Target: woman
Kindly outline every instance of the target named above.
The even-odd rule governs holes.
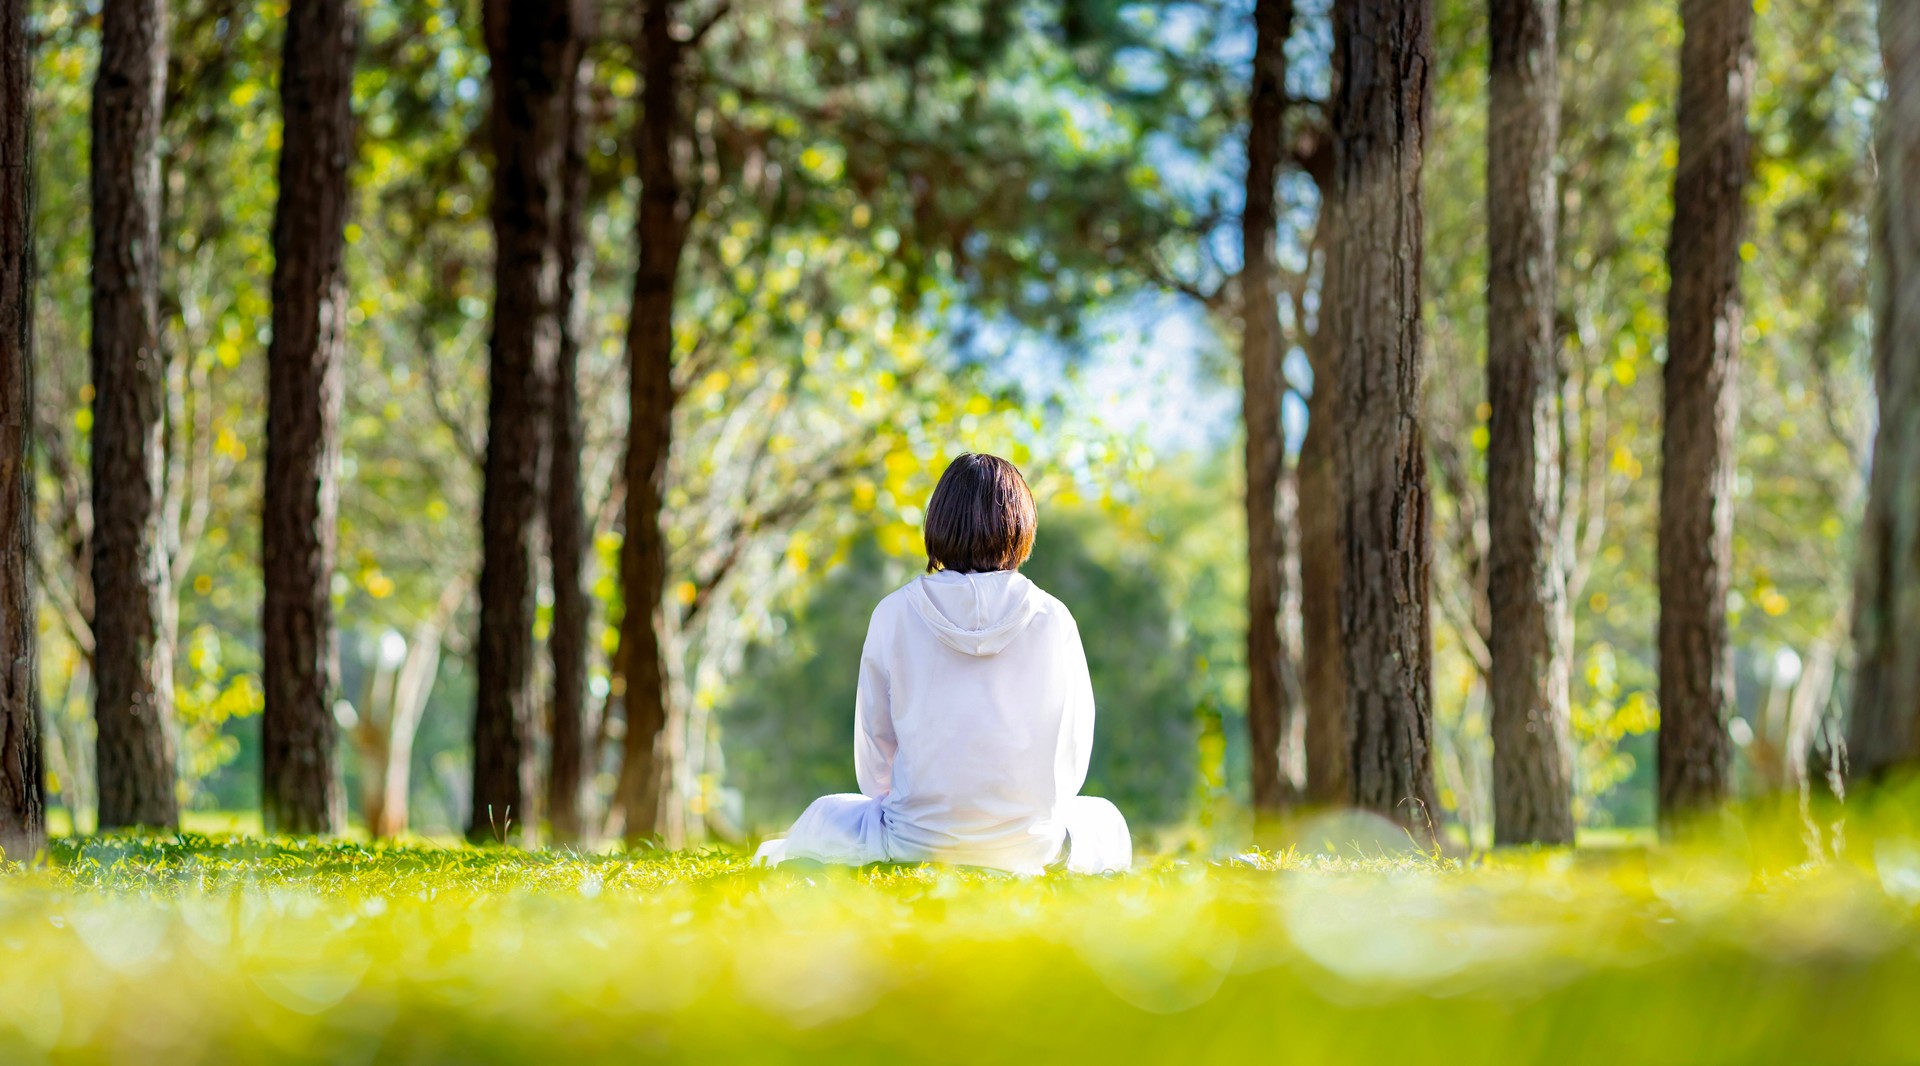
[[[1105,799],[1080,796],[1093,743],[1094,699],[1078,628],[1066,607],[1017,571],[1031,553],[1037,525],[1035,501],[1017,468],[997,456],[966,454],[947,467],[928,504],[924,535],[929,571],[882,600],[873,614],[862,655],[855,710],[855,769],[861,793],[824,796],[810,805],[784,838],[763,844],[755,860],[775,864],[790,858],[842,864],[932,861],[988,867],[1029,875],[1057,866],[1079,872],[1125,871],[1131,863],[1130,835],[1122,814]]]

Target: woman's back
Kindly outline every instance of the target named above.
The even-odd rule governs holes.
[[[856,766],[864,794],[883,801],[889,850],[902,859],[939,859],[1018,867],[1050,861],[1062,843],[1058,806],[1076,793],[1083,781],[1092,739],[1094,703],[1077,628],[1066,607],[1015,571],[966,574],[942,572],[919,578],[881,602],[874,614],[863,659],[857,722]]]
[[[756,859],[776,864],[788,857],[855,865],[880,861],[938,861],[1036,873],[1059,861],[1080,873],[1125,870],[1131,863],[1131,841],[1123,815],[1107,800],[1078,796],[1088,768],[1094,729],[1094,698],[1078,629],[1066,608],[1017,572],[1034,546],[1038,510],[1024,479],[1011,463],[993,456],[965,454],[952,461],[925,510],[928,573],[884,599],[873,614],[860,666],[855,715],[855,767],[861,793],[826,795],[808,806],[784,839],[763,843]]]

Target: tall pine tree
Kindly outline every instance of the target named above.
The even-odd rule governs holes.
[[[37,626],[32,565],[34,551],[32,430],[34,406],[33,361],[34,204],[32,154],[32,66],[24,0],[0,0],[0,855],[15,861],[30,857],[44,844],[44,779],[41,772],[37,684]]]
[[[660,822],[660,807],[671,766],[664,744],[669,715],[662,610],[667,564],[662,515],[675,395],[673,380],[673,314],[680,264],[687,240],[690,205],[674,157],[687,136],[680,82],[687,43],[675,34],[676,4],[671,0],[646,0],[641,20],[642,114],[635,144],[642,189],[635,230],[639,255],[626,343],[629,372],[629,439],[625,460],[626,498],[625,535],[621,558],[624,614],[620,637],[625,672],[626,737],[617,800],[623,813],[625,836],[630,840],[652,836]]]
[[[1332,10],[1338,78],[1333,111],[1335,166],[1333,190],[1340,230],[1328,263],[1336,293],[1335,334],[1341,347],[1339,389],[1345,542],[1342,599],[1351,753],[1348,783],[1353,804],[1393,817],[1421,838],[1432,839],[1437,806],[1432,769],[1431,645],[1428,586],[1431,563],[1430,508],[1421,394],[1423,368],[1421,313],[1423,234],[1421,175],[1429,119],[1433,28],[1430,0],[1337,0]]]
[[[126,826],[173,827],[178,821],[174,758],[170,575],[163,538],[166,359],[161,347],[159,317],[160,161],[157,147],[168,67],[166,0],[105,0],[92,109],[91,169],[93,242],[91,364],[94,391],[91,434],[94,619],[99,827],[107,829]]]
[[[1561,532],[1559,373],[1554,325],[1555,211],[1554,155],[1559,123],[1556,0],[1492,0],[1487,168],[1489,253],[1487,385],[1490,415],[1487,473],[1489,505],[1488,583],[1494,826],[1497,843],[1573,842],[1567,575]]]
[[[492,91],[491,139],[496,159],[491,217],[495,236],[495,288],[482,520],[482,560],[473,757],[470,839],[532,841],[535,825],[534,650],[535,566],[552,398],[560,341],[560,236],[564,194],[561,177],[585,6],[577,0],[487,0],[485,22]]]
[[[337,679],[337,651],[331,611],[331,585],[337,538],[339,430],[347,300],[344,233],[350,198],[348,175],[354,147],[351,102],[356,33],[355,0],[305,0],[288,8],[281,85],[284,129],[279,167],[279,196],[274,225],[273,332],[268,351],[267,449],[262,522],[264,712],[262,720],[262,812],[268,831],[331,834],[344,828],[344,792],[338,764],[338,731],[332,705]]]
[[[587,106],[590,65],[579,63],[570,100],[562,171],[563,197],[557,260],[560,272],[558,308],[560,331],[549,452],[546,510],[554,616],[548,642],[553,674],[546,801],[549,826],[556,841],[575,842],[587,833],[582,806],[590,765],[586,733],[586,709],[591,603],[584,570],[590,547],[590,530],[581,481],[581,453],[584,440],[579,391],[579,365],[585,254],[583,222],[587,192]]]
[[[1874,250],[1882,276],[1874,310],[1875,383],[1879,406],[1878,431],[1874,446],[1869,502],[1861,534],[1854,626],[1857,647],[1849,754],[1854,771],[1869,777],[1920,764],[1920,627],[1920,203],[1912,193],[1920,179],[1920,5],[1886,2],[1879,6],[1879,31],[1887,87],[1880,118],[1880,202],[1874,225]]]
[[[1751,0],[1683,0],[1677,168],[1673,187],[1674,212],[1669,244],[1668,349],[1664,372],[1664,411],[1658,555],[1659,611],[1659,698],[1658,775],[1662,823],[1722,801],[1730,788],[1732,748],[1726,724],[1734,708],[1733,667],[1725,607],[1731,571],[1736,403],[1734,380],[1742,324],[1739,298],[1740,246],[1747,216],[1744,198],[1751,168],[1747,114],[1752,79]]]
[[[1291,741],[1300,703],[1294,651],[1283,615],[1287,602],[1287,524],[1280,504],[1290,490],[1280,409],[1284,386],[1275,256],[1276,186],[1281,166],[1285,115],[1285,44],[1291,33],[1294,11],[1292,0],[1258,0],[1254,12],[1256,42],[1251,81],[1242,246],[1243,397],[1249,580],[1248,601],[1248,713],[1253,806],[1268,813],[1285,806],[1299,786],[1288,777]]]

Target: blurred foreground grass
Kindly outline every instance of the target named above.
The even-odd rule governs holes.
[[[1347,822],[1309,825],[1296,848],[1223,859],[1162,858],[1125,877],[1018,879],[934,867],[755,871],[733,852],[605,855],[210,838],[63,840],[38,868],[0,879],[0,1061],[753,1060],[757,1061],[1300,1060],[1643,1062],[1920,1060],[1920,854],[1899,807],[1810,846],[1797,819],[1753,825],[1692,847],[1505,854],[1460,861],[1391,853]]]

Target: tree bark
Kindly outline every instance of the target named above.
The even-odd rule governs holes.
[[[337,688],[337,642],[331,614],[331,583],[336,549],[341,386],[347,293],[344,265],[344,230],[350,199],[348,172],[354,152],[351,99],[357,30],[354,0],[304,0],[289,8],[281,85],[284,127],[274,234],[273,331],[268,353],[267,449],[262,522],[264,708],[262,722],[262,818],[269,833],[339,833],[345,826],[344,792],[338,761],[338,728],[331,705]]]
[[[625,468],[627,492],[622,568],[626,730],[618,799],[623,810],[624,835],[629,842],[651,837],[659,821],[662,792],[672,774],[664,738],[669,713],[661,613],[666,574],[662,504],[676,398],[672,382],[672,314],[690,207],[673,158],[683,139],[679,78],[684,46],[673,34],[674,0],[648,0],[642,18],[643,113],[638,134],[638,158],[642,188],[636,228],[639,257],[627,340],[630,374],[630,426]]]
[[[560,328],[546,511],[553,593],[553,620],[549,640],[553,677],[549,741],[550,761],[546,799],[549,827],[556,842],[577,842],[584,836],[583,789],[589,770],[584,732],[589,645],[590,602],[585,582],[585,561],[591,545],[581,482],[582,429],[578,388],[578,362],[583,302],[578,291],[585,279],[582,220],[587,188],[587,67],[578,63],[570,100],[562,171],[563,197],[558,251]]]
[[[45,843],[45,780],[42,772],[37,681],[37,615],[32,574],[34,553],[33,364],[34,207],[32,153],[32,59],[26,24],[26,0],[0,0],[0,856],[11,862],[30,859]]]
[[[1920,204],[1912,193],[1920,177],[1920,9],[1911,4],[1882,3],[1878,16],[1887,89],[1880,119],[1880,200],[1874,227],[1874,242],[1882,279],[1875,305],[1875,381],[1879,410],[1867,510],[1861,534],[1854,620],[1856,659],[1848,755],[1854,773],[1870,778],[1920,762],[1920,615]]]
[[[1320,333],[1310,346],[1316,387],[1308,403],[1308,427],[1302,443],[1298,466],[1299,543],[1303,641],[1303,685],[1306,710],[1306,799],[1314,805],[1340,805],[1349,802],[1347,775],[1350,752],[1346,716],[1345,652],[1341,629],[1341,484],[1337,468],[1337,346],[1329,319],[1323,318]],[[1323,283],[1323,308],[1333,291]],[[1331,221],[1323,205],[1322,227]]]
[[[1670,276],[1658,557],[1660,726],[1658,738],[1659,802],[1662,823],[1721,802],[1728,793],[1732,749],[1726,723],[1734,708],[1734,684],[1725,610],[1731,563],[1736,398],[1734,380],[1740,334],[1739,249],[1745,224],[1744,192],[1750,168],[1746,114],[1751,81],[1751,0],[1683,0],[1677,173],[1668,257]]]
[[[470,840],[533,842],[536,821],[530,806],[537,792],[534,756],[534,667],[535,559],[559,338],[561,173],[579,44],[581,5],[576,1],[488,0],[484,11],[493,91],[491,136],[495,157],[495,184],[491,213],[496,242],[494,323],[490,355],[489,433],[485,461],[476,708],[473,737],[473,806],[468,833]]]
[[[1342,625],[1347,668],[1350,796],[1355,805],[1396,819],[1423,841],[1432,841],[1436,806],[1431,759],[1430,516],[1421,394],[1422,376],[1421,282],[1423,229],[1421,179],[1433,66],[1431,0],[1337,0],[1333,12],[1336,64],[1342,75],[1334,99],[1335,188],[1341,231],[1330,258],[1337,292],[1335,330],[1340,342],[1341,471],[1344,482]]]
[[[1242,218],[1243,262],[1240,284],[1242,298],[1246,497],[1248,544],[1248,717],[1253,804],[1257,812],[1278,812],[1294,798],[1298,785],[1287,778],[1286,767],[1293,761],[1285,751],[1299,707],[1298,682],[1282,612],[1287,600],[1286,542],[1280,507],[1284,481],[1288,476],[1280,406],[1284,389],[1274,241],[1276,222],[1275,189],[1280,169],[1285,112],[1285,48],[1294,15],[1293,0],[1258,0],[1254,12],[1256,42],[1251,83],[1245,206]]]
[[[97,754],[100,829],[140,825],[171,829],[178,821],[172,725],[172,648],[166,621],[171,590],[163,538],[165,359],[160,346],[158,307],[160,164],[157,147],[167,67],[167,14],[164,0],[106,0],[103,11],[99,62],[93,97],[91,162],[93,246],[91,364],[94,389],[91,452],[93,498]]]
[[[1559,131],[1556,0],[1491,0],[1490,83],[1487,168],[1489,265],[1487,382],[1491,413],[1488,453],[1491,738],[1495,841],[1500,844],[1573,842],[1566,562],[1561,535],[1559,373],[1554,329],[1555,211],[1554,151]]]
[[[1304,692],[1307,719],[1305,732],[1307,801],[1318,806],[1343,805],[1350,801],[1348,774],[1351,747],[1348,735],[1344,640],[1341,633],[1342,483],[1338,468],[1339,433],[1338,402],[1340,342],[1335,334],[1338,302],[1331,251],[1339,242],[1339,212],[1329,172],[1316,174],[1322,199],[1314,244],[1321,249],[1320,315],[1306,348],[1315,384],[1308,402],[1308,423],[1298,462],[1298,508]]]

